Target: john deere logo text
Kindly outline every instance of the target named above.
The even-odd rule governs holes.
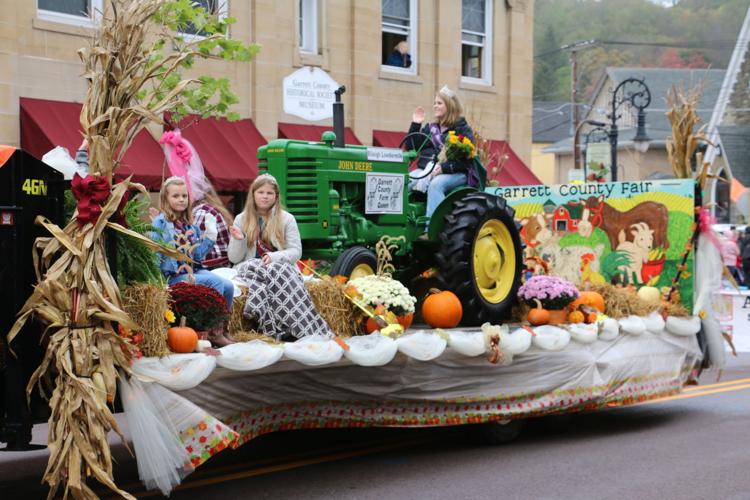
[[[338,169],[341,170],[361,171],[370,172],[373,170],[373,166],[371,162],[341,160],[338,164]]]

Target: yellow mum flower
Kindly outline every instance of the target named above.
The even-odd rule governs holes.
[[[471,141],[466,137],[465,136],[462,142],[467,145],[471,145]]]
[[[449,138],[449,142],[452,144],[457,144],[458,142],[458,137],[454,135],[451,135]]]
[[[164,317],[167,322],[168,320],[168,323],[174,323],[176,319],[174,313],[169,309],[167,309],[164,313]]]

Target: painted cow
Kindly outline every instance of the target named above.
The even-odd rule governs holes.
[[[661,203],[650,201],[643,202],[624,212],[618,210],[604,202],[604,196],[592,196],[584,201],[585,207],[589,209],[593,225],[602,229],[606,234],[610,242],[611,249],[616,249],[620,243],[619,238],[620,232],[623,231],[628,241],[634,241],[631,231],[633,224],[645,223],[653,232],[652,248],[669,248],[669,242],[667,238],[668,211],[666,206]]]

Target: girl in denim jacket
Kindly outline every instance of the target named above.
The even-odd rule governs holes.
[[[161,211],[152,223],[156,231],[151,234],[151,239],[177,249],[182,253],[191,258],[193,262],[181,261],[159,254],[159,267],[167,279],[169,285],[185,281],[213,288],[223,295],[227,303],[227,308],[231,310],[234,293],[234,285],[229,281],[203,268],[200,263],[214,246],[217,235],[216,218],[211,214],[207,214],[204,220],[205,228],[203,235],[193,222],[191,204],[185,180],[181,177],[174,176],[165,180],[160,191],[160,205]]]

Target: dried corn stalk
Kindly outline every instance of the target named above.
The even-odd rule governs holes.
[[[116,211],[125,192],[132,187],[146,192],[142,186],[126,181],[115,186],[96,223],[79,227],[75,219],[63,230],[41,217],[37,220],[54,235],[50,238],[38,238],[34,258],[37,271],[45,274],[23,307],[8,336],[9,345],[26,322],[33,316],[47,324],[45,333],[50,338],[43,361],[32,376],[27,391],[28,396],[38,383],[43,395],[50,398],[49,443],[50,456],[44,479],[50,486],[49,498],[53,497],[60,485],[75,498],[97,498],[84,481],[91,476],[124,497],[132,498],[125,492],[117,488],[112,479],[112,463],[107,435],[111,429],[122,436],[108,404],[114,400],[118,368],[128,373],[133,353],[133,346],[116,334],[114,323],[130,328],[138,327],[123,310],[117,285],[112,277],[107,263],[102,233],[107,226],[140,239],[154,250],[166,251],[147,238],[107,221]],[[49,380],[54,373],[54,384]]]
[[[703,132],[705,126],[700,127],[697,131],[693,130],[701,121],[696,110],[703,91],[703,85],[691,88],[687,93],[684,89],[673,86],[667,97],[668,110],[666,115],[671,125],[671,135],[667,138],[666,145],[668,158],[676,178],[692,178],[691,160],[697,148],[699,141],[711,142]]]
[[[32,315],[47,324],[49,343],[43,362],[33,375],[27,389],[28,394],[37,383],[45,396],[51,389],[49,431],[50,456],[44,479],[50,486],[49,498],[53,497],[60,486],[75,498],[97,498],[85,481],[91,476],[124,498],[134,498],[115,485],[107,436],[110,430],[120,432],[107,404],[114,399],[118,369],[127,374],[133,354],[132,346],[116,334],[115,323],[133,329],[138,327],[123,309],[118,287],[111,275],[104,249],[104,228],[116,230],[140,240],[153,249],[176,258],[182,258],[180,254],[109,221],[127,190],[134,188],[146,193],[142,186],[125,181],[114,186],[99,218],[80,227],[75,217],[63,230],[43,219],[37,221],[50,231],[53,236],[35,241],[34,261],[39,283],[19,313],[19,317],[8,335],[9,344]],[[175,38],[174,22],[192,8],[189,3],[166,0],[108,0],[99,26],[90,47],[77,51],[85,67],[84,75],[89,84],[81,115],[81,124],[89,144],[90,172],[111,181],[114,169],[137,133],[149,122],[161,122],[162,114],[180,105],[183,92],[198,81],[184,80],[172,84],[170,79],[185,61],[213,47],[234,59],[252,56],[252,49],[241,53],[240,42],[225,39],[220,33],[187,42]],[[170,53],[162,54],[163,46],[175,47]],[[226,96],[222,95],[218,101],[224,106]]]
[[[405,236],[394,237],[383,235],[376,244],[377,267],[376,274],[380,276],[384,276],[391,277],[392,273],[395,272],[395,268],[392,263],[393,257],[391,252],[399,248],[398,242],[402,242],[406,240]]]

